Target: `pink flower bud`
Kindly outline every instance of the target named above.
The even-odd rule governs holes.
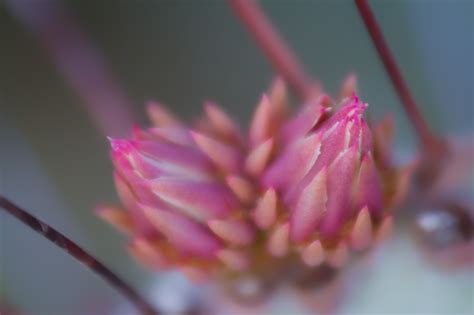
[[[399,172],[390,165],[387,132],[377,133],[372,142],[372,132],[362,116],[368,105],[361,102],[355,94],[343,100],[339,110],[334,112],[331,99],[323,94],[305,104],[292,118],[288,115],[286,89],[281,80],[277,80],[258,104],[247,135],[242,134],[237,124],[214,103],[206,102],[204,115],[193,130],[185,125],[162,107],[153,103],[148,104],[148,112],[155,126],[145,131],[135,126],[132,139],[110,139],[111,143],[117,190],[121,200],[128,212],[111,207],[103,207],[98,213],[106,220],[132,236],[130,251],[139,261],[152,268],[176,267],[181,270],[193,270],[202,274],[211,275],[220,270],[244,271],[262,264],[272,265],[272,260],[298,253],[303,263],[310,267],[325,263],[340,268],[349,257],[350,249],[363,250],[387,235],[391,221],[390,208],[403,197],[410,173],[409,169]]]

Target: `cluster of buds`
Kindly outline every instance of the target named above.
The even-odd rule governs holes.
[[[344,265],[351,252],[364,250],[385,237],[390,231],[392,223],[392,209],[403,199],[411,172],[409,168],[402,170],[395,169],[391,163],[389,146],[392,128],[389,120],[372,129],[362,117],[367,106],[353,92],[340,99],[337,112],[330,97],[320,93],[310,100],[293,116],[289,114],[286,88],[282,80],[275,80],[267,95],[263,95],[255,111],[247,134],[243,133],[235,122],[215,104],[209,102],[204,105],[205,114],[191,129],[157,103],[148,104],[148,112],[154,127],[145,130],[135,127],[132,139],[110,139],[117,191],[126,210],[109,207],[101,207],[98,214],[131,236],[129,250],[140,262],[153,269],[178,268],[193,279],[251,272],[255,273],[281,264],[310,268],[324,264],[337,268]]]

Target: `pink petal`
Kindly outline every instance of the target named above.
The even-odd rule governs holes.
[[[292,240],[298,242],[303,241],[313,233],[315,232],[318,223],[326,211],[327,193],[326,183],[327,179],[327,172],[324,167],[302,191],[301,191],[290,217],[290,234]]]
[[[112,225],[122,232],[129,234],[133,233],[135,228],[134,224],[133,219],[130,214],[123,209],[111,206],[98,206],[95,211],[103,220]]]
[[[268,167],[264,174],[263,181],[265,187],[272,187],[284,191],[297,184],[303,177],[307,175],[317,160],[320,154],[321,140],[321,136],[319,133],[315,133],[301,139],[286,149],[276,161]]]
[[[410,187],[412,177],[417,168],[419,161],[415,160],[400,170],[399,170],[394,183],[395,187],[395,191],[390,198],[387,203],[387,209],[392,209],[398,206],[404,201]]]
[[[343,267],[346,263],[348,259],[348,252],[347,245],[343,242],[342,242],[333,250],[329,252],[328,251],[327,261],[329,265],[335,268],[339,268]]]
[[[130,143],[142,154],[160,163],[166,162],[169,165],[178,165],[187,169],[197,171],[201,173],[212,172],[213,170],[211,163],[200,151],[194,148],[175,144],[158,142],[159,141],[131,141]]]
[[[241,202],[246,203],[253,201],[254,197],[254,187],[251,182],[243,178],[238,176],[231,175],[226,177],[226,182],[228,186]]]
[[[134,124],[132,127],[132,139],[135,140],[151,140],[152,138],[149,134],[140,128],[139,125]]]
[[[273,225],[276,219],[277,213],[277,196],[275,191],[271,188],[266,191],[261,199],[257,203],[257,205],[253,213],[253,217],[256,224],[259,228],[263,229],[267,229]]]
[[[377,124],[373,130],[374,141],[374,153],[377,157],[377,161],[380,161],[381,164],[385,166],[389,166],[391,162],[392,158],[392,147],[393,137],[394,123],[394,119],[393,115],[387,115],[381,122]]]
[[[238,171],[240,167],[241,161],[241,156],[237,150],[233,147],[211,138],[196,132],[191,132],[191,136],[192,136],[195,142],[202,152],[207,155],[212,162],[220,168],[226,171]]]
[[[156,195],[169,204],[179,209],[183,212],[199,221],[206,221],[215,218],[221,218],[237,207],[237,203],[231,192],[223,186],[217,183],[192,181],[190,180],[175,178],[160,178],[149,182],[151,189]]]
[[[355,74],[351,72],[344,80],[340,89],[339,96],[340,100],[351,97],[355,92],[356,94],[357,86],[357,78]]]
[[[236,140],[240,139],[240,133],[238,127],[232,119],[220,108],[216,104],[212,102],[206,102],[204,106],[207,117],[215,132],[224,137],[229,139]]]
[[[277,227],[271,234],[267,244],[267,249],[271,256],[280,257],[285,256],[288,251],[289,231],[289,223],[285,223]]]
[[[378,228],[375,236],[375,240],[378,242],[382,242],[390,238],[392,234],[393,230],[393,220],[392,216],[386,216],[381,223]]]
[[[351,232],[351,244],[354,249],[359,250],[365,249],[371,244],[373,236],[372,235],[372,224],[371,219],[368,208],[364,207],[359,213],[357,217]]]
[[[324,261],[325,257],[325,253],[320,241],[319,240],[315,240],[304,248],[301,253],[301,256],[303,261],[306,265],[310,267],[314,267],[319,265]]]
[[[169,266],[170,262],[164,253],[160,251],[160,249],[152,244],[145,238],[135,238],[127,247],[130,253],[137,261],[151,269],[157,270],[161,270]]]
[[[345,105],[343,106],[326,121],[321,125],[321,128],[328,129],[337,122],[349,118],[353,117],[362,113],[367,108],[367,104],[360,102],[359,98],[354,93],[351,98],[347,100]]]
[[[208,159],[200,152],[194,148],[173,144],[154,141],[134,141],[111,139],[112,151],[112,155],[116,169],[128,180],[147,178],[154,178],[163,175],[179,175],[196,178],[209,178],[214,170],[212,165]]]
[[[149,101],[146,106],[147,113],[150,119],[156,127],[173,127],[182,125],[181,121],[178,119],[169,111],[163,106],[161,104],[154,101]]]
[[[168,142],[185,146],[192,146],[193,142],[188,129],[180,127],[169,127],[165,128],[149,128],[149,133],[161,141]]]
[[[281,78],[276,78],[272,83],[269,90],[269,97],[271,106],[272,114],[272,122],[275,126],[275,129],[279,128],[287,116],[288,114],[288,94],[286,86],[284,82]]]
[[[305,136],[329,114],[331,108],[322,105],[326,103],[331,99],[326,95],[322,95],[313,102],[307,105],[300,110],[296,117],[287,122],[283,127],[281,131],[281,136],[283,143],[287,144],[292,142],[301,137]]]
[[[370,153],[363,156],[359,172],[358,181],[355,187],[354,206],[355,209],[360,209],[365,206],[367,206],[372,216],[376,219],[380,218],[382,214],[382,190],[380,181],[375,164]]]
[[[218,251],[216,255],[225,265],[234,270],[241,271],[245,270],[249,267],[250,263],[249,257],[244,253],[240,251],[229,249],[223,249],[219,251]]]
[[[258,104],[255,112],[253,116],[249,131],[249,138],[251,146],[254,147],[262,143],[271,137],[271,127],[272,123],[271,121],[272,115],[272,111],[270,102],[267,96],[264,94],[261,99],[260,103]]]
[[[273,139],[270,138],[261,144],[252,149],[247,158],[245,162],[245,169],[250,175],[255,176],[259,176],[266,167],[271,155],[274,143]]]
[[[181,251],[203,257],[213,257],[218,249],[219,250],[221,246],[219,241],[205,228],[192,220],[180,214],[148,207],[142,205],[142,210],[153,225],[166,236],[169,241]]]
[[[132,209],[136,206],[137,200],[136,196],[135,195],[132,191],[128,183],[124,180],[122,176],[116,172],[114,174],[114,180],[117,192],[120,200],[124,206],[128,209]]]
[[[228,220],[212,220],[208,221],[208,225],[212,232],[225,241],[229,242],[235,245],[247,245],[251,243],[254,239],[255,233],[254,229],[245,221],[241,220],[230,219]]]
[[[122,203],[130,212],[133,219],[135,225],[137,229],[140,234],[152,234],[155,230],[144,216],[137,205],[138,201],[137,197],[127,182],[116,172],[114,174],[114,179],[117,192]]]
[[[354,178],[354,174],[357,164],[357,156],[358,150],[355,146],[343,152],[330,167],[328,178],[328,192],[327,213],[322,222],[320,231],[323,237],[332,237],[339,233],[346,220],[351,213],[350,204],[350,195]]]

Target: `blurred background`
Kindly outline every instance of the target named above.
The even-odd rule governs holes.
[[[199,114],[203,100],[214,99],[243,124],[247,122],[260,95],[270,84],[274,72],[223,1],[207,0],[198,2],[145,0],[89,1],[3,0],[0,7],[0,192],[71,237],[140,290],[152,295],[150,288],[159,283],[166,288],[167,281],[183,283],[178,274],[162,276],[146,272],[129,257],[124,248],[125,238],[95,216],[92,209],[99,203],[118,203],[113,184],[108,143],[85,108],[91,106],[58,68],[58,62],[39,39],[47,37],[40,26],[46,25],[60,34],[68,34],[70,25],[52,24],[56,5],[63,6],[93,46],[89,50],[101,56],[98,63],[109,72],[117,99],[129,105],[139,124],[146,125],[143,103],[149,99],[158,99],[184,118],[189,119]],[[405,77],[426,118],[437,132],[453,135],[462,135],[474,143],[473,80],[474,70],[474,3],[467,0],[371,1],[372,7]],[[299,0],[295,1],[261,1],[264,9],[296,52],[311,75],[320,80],[327,91],[334,95],[346,74],[353,72],[358,75],[360,96],[368,103],[371,117],[380,119],[386,113],[394,113],[396,120],[396,151],[400,157],[406,157],[416,150],[416,140],[352,1]],[[127,313],[111,306],[124,303],[121,297],[101,280],[48,242],[0,212],[0,301],[18,308],[24,315],[101,314],[112,311]],[[474,276],[472,270],[441,270],[423,260],[407,226],[400,225],[394,238],[375,253],[369,266],[351,287],[339,312],[350,314],[468,314],[474,312]],[[271,314],[304,314],[304,309],[290,300],[279,305]],[[82,55],[66,42],[58,45],[66,56]],[[87,73],[90,62],[78,66],[80,73]],[[91,82],[103,82],[95,77],[94,69],[90,69]],[[118,129],[127,132],[131,127],[119,124]]]

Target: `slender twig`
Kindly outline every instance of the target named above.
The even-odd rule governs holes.
[[[64,80],[81,99],[80,103],[92,119],[97,129],[105,135],[117,137],[127,135],[136,119],[132,104],[112,75],[110,69],[100,51],[96,48],[79,23],[67,9],[63,1],[54,0],[28,1],[7,0],[5,4],[7,8],[27,30],[33,34],[49,57]]]
[[[113,287],[120,292],[132,303],[137,307],[143,315],[158,315],[159,313],[149,304],[133,289],[108,268],[67,237],[44,222],[36,218],[4,197],[0,195],[0,208],[3,208],[8,213],[41,235],[48,239],[83,264],[88,268],[101,277]]]
[[[442,142],[432,132],[424,119],[422,114],[400,72],[393,56],[383,36],[381,29],[378,24],[371,9],[366,0],[355,0],[356,5],[361,16],[365,24],[367,30],[391,80],[404,108],[418,135],[426,153],[439,153],[442,146]]]
[[[299,97],[304,100],[311,96],[314,92],[315,84],[305,72],[302,66],[298,61],[294,54],[284,40],[278,33],[275,27],[255,1],[251,0],[228,0],[229,5],[235,14],[246,27],[257,44],[276,70],[284,79]]]

